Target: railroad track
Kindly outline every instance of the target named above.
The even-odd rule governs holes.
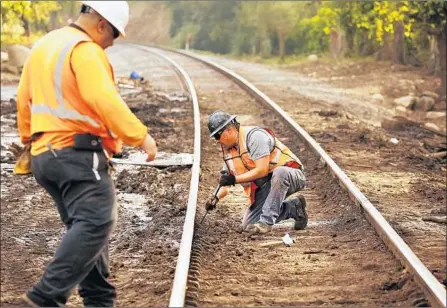
[[[231,71],[210,61],[202,60],[205,65],[210,67],[229,78],[237,84],[260,104],[267,108],[265,111],[261,112],[261,116],[265,116],[270,111],[274,111],[276,115],[269,119],[263,118],[263,123],[274,122],[279,118],[284,124],[279,125],[280,129],[289,130],[289,136],[293,134],[297,135],[301,144],[301,148],[296,146],[295,142],[288,141],[290,145],[295,144],[295,148],[298,148],[310,166],[310,172],[311,176],[315,170],[319,170],[319,174],[317,178],[322,174],[328,178],[329,172],[336,181],[332,180],[329,191],[333,190],[338,191],[335,185],[339,185],[344,191],[339,191],[341,195],[349,196],[350,202],[346,199],[338,202],[338,205],[343,205],[343,207],[348,207],[351,211],[355,211],[354,207],[358,206],[362,215],[366,218],[371,225],[390,251],[397,257],[422,289],[430,302],[434,306],[445,306],[445,289],[428,270],[372,204],[351,181],[341,169],[327,154],[313,138],[276,104],[264,94],[244,79]],[[262,289],[262,284],[256,283],[253,289],[246,286],[248,294],[244,294],[242,290],[231,292],[225,296],[223,302],[204,301],[203,303],[215,304],[232,305],[231,300],[229,301],[232,297],[245,297],[247,301],[236,300],[236,304],[250,304],[250,300],[255,300],[256,303],[265,304],[264,300],[270,300],[272,304],[285,304],[298,305],[318,303],[322,300],[317,297],[313,302],[304,300],[305,296],[299,295],[295,298],[289,294],[287,299],[281,299],[280,295],[273,296],[273,298],[269,298],[273,290],[266,290],[267,296],[258,290],[260,285]],[[201,298],[200,281],[209,281],[205,277],[201,277],[201,264],[205,254],[213,250],[212,245],[205,246],[209,249],[204,248],[204,244],[207,240],[206,233],[201,232],[200,225],[197,229],[197,235],[196,240],[199,246],[195,251],[193,247],[192,268],[192,273],[190,273],[188,290],[186,300],[186,304],[195,305],[201,303]],[[186,265],[183,259],[184,255],[179,257],[183,264],[177,266],[176,281],[171,296],[170,306],[176,306],[183,305],[183,295],[184,289],[183,285],[176,288],[176,283],[180,284],[182,279],[177,275],[184,275]],[[371,303],[361,295],[361,300],[356,299],[356,296],[352,297],[346,297],[345,293],[341,292],[343,298],[337,300],[337,295],[333,296],[329,296],[329,301],[334,301],[334,303],[372,304],[377,305],[381,300],[385,300],[384,304],[396,303],[396,299],[384,299],[380,294],[377,299],[373,295]],[[352,228],[345,228],[352,222],[358,219],[363,221],[359,225],[354,228],[364,228],[365,221],[358,217],[352,217],[352,212],[343,223],[338,223],[346,229],[341,237],[345,236],[348,240],[341,240],[342,243],[349,242],[353,242],[360,246],[365,245],[360,238],[351,237]],[[237,284],[254,283],[250,280],[258,281],[257,274],[257,269],[253,268],[253,272],[248,271],[244,274],[238,271],[237,265],[235,278],[239,274],[238,280],[235,286],[232,286],[237,288]],[[328,191],[327,187],[318,189],[318,185],[312,186],[312,192],[305,191],[309,200],[318,200],[321,195],[326,195]],[[410,276],[400,277],[395,281],[390,283],[387,280],[383,285],[381,291],[387,291],[394,288],[390,286],[395,284],[397,289],[401,289]],[[322,254],[324,255],[328,253],[325,249],[309,249],[306,251],[302,251],[303,255]],[[426,304],[423,299],[413,294],[412,305],[422,305]],[[250,252],[258,253],[262,254],[262,250],[265,246],[261,244],[261,248],[253,248],[253,243],[244,246],[250,247]],[[292,284],[288,286],[292,292],[296,286],[293,282],[296,281],[296,277],[288,279]],[[289,257],[297,252],[292,249],[286,249],[285,255]],[[237,243],[232,243],[237,246],[244,242],[244,236],[240,236],[239,243],[237,239],[232,239]],[[236,257],[240,257],[244,255],[244,251],[236,247]],[[185,223],[185,232],[192,233],[194,228]],[[363,270],[369,266],[374,268],[373,272],[378,270],[373,264],[367,264],[362,267]],[[377,242],[368,248],[376,252]],[[290,259],[285,268],[293,271],[293,264],[290,268]],[[295,258],[292,262],[299,267],[299,259]],[[211,290],[215,290],[216,286],[206,283]],[[330,235],[334,238],[340,238],[337,232]],[[195,55],[187,54],[196,61],[199,60]],[[329,253],[330,256],[336,257],[340,250],[335,253]],[[253,115],[260,112],[250,111],[247,115]],[[241,106],[236,106],[234,113],[241,114],[237,111]],[[310,156],[314,155],[319,158],[316,162]],[[216,281],[222,278],[219,274],[212,274],[212,276],[219,277]],[[347,247],[348,254],[353,249],[357,249],[352,247]],[[301,240],[301,235],[296,236],[297,243]],[[213,297],[221,297],[219,293],[214,293]],[[357,264],[358,259],[354,257],[353,264]],[[336,229],[337,221],[329,229],[333,228]],[[284,286],[284,278],[282,278],[280,286]],[[321,170],[321,165],[326,167],[325,171]],[[281,130],[280,135],[288,136]],[[248,262],[247,266],[251,263],[251,258],[248,258]],[[250,108],[259,108],[258,104]],[[266,281],[274,277],[266,277]],[[324,179],[318,179],[324,182],[328,181]],[[285,232],[283,230],[279,230],[280,234]],[[322,263],[332,263],[326,260]],[[374,258],[374,262],[381,262]],[[277,274],[281,276],[281,269]],[[211,298],[208,294],[204,298]],[[410,298],[403,298],[405,302]],[[304,150],[303,144],[308,149]],[[337,214],[333,213],[331,214],[337,217]],[[317,248],[321,248],[321,245],[317,245]],[[387,256],[381,256],[386,260]],[[319,286],[318,282],[313,286]],[[266,272],[270,271],[267,266]],[[245,259],[242,264],[247,263]],[[272,286],[274,290],[278,287]],[[370,237],[375,237],[371,233]],[[189,241],[192,237],[187,237]],[[342,251],[340,255],[345,255]],[[190,228],[187,232],[186,227]],[[247,102],[251,100],[246,98]],[[326,224],[327,227],[332,224]],[[341,249],[338,246],[336,250]],[[348,270],[347,277],[350,274]],[[277,123],[274,128],[278,127]],[[312,238],[316,235],[309,236]],[[352,203],[347,205],[344,203]],[[229,243],[225,243],[225,247]]]
[[[131,223],[123,221],[121,229],[131,232],[119,232],[112,240],[112,260],[120,259],[112,264],[115,282],[123,305],[159,306],[168,304],[172,307],[187,306],[243,306],[247,305],[274,306],[282,305],[293,306],[351,305],[358,306],[423,306],[429,303],[437,307],[446,306],[445,289],[387,223],[376,209],[335,163],[309,135],[263,93],[222,67],[211,69],[211,63],[203,63],[184,55],[142,46],[122,45],[115,55],[126,64],[117,69],[126,72],[131,67],[139,71],[144,68],[147,74],[158,69],[163,76],[163,83],[154,75],[153,82],[159,82],[159,87],[166,91],[189,92],[189,103],[157,104],[158,112],[148,96],[149,106],[130,102],[131,109],[150,126],[156,127],[155,135],[169,136],[164,140],[158,140],[159,148],[174,152],[194,152],[194,164],[190,170],[182,168],[157,171],[143,167],[132,167],[118,170],[118,191],[149,196],[149,212],[142,216],[152,216],[151,227],[146,232],[134,227],[134,216]],[[267,236],[250,236],[240,232],[239,226],[245,202],[242,190],[235,188],[232,195],[221,201],[216,211],[211,213],[200,223],[204,212],[203,205],[217,184],[217,176],[222,163],[218,146],[208,138],[206,123],[209,114],[220,108],[238,115],[242,124],[270,126],[277,134],[304,162],[309,185],[303,193],[308,201],[309,224],[306,230],[293,232],[291,223],[283,223]],[[184,125],[181,129],[163,126],[170,120],[163,108],[183,110],[178,114],[176,125]],[[296,242],[290,247],[264,245],[281,238],[287,232]],[[160,129],[150,120],[161,115],[165,117]],[[136,201],[127,195],[120,198],[131,205]],[[140,299],[143,289],[146,299]],[[166,187],[171,188],[174,192],[165,191]],[[155,204],[161,200],[167,204]]]

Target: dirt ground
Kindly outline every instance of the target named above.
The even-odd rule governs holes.
[[[440,85],[440,79],[425,71],[424,68],[396,64],[386,61],[377,61],[373,59],[352,61],[348,59],[337,61],[331,61],[326,59],[315,62],[304,61],[296,65],[281,66],[286,70],[308,76],[327,83],[333,86],[347,90],[351,89],[357,92],[368,95],[378,93],[380,93],[386,97],[386,101],[390,103],[393,99],[413,93],[417,94],[427,90],[432,91],[436,91]]]
[[[398,110],[395,99],[411,95],[417,97],[422,95],[428,91],[439,95],[431,111],[436,112],[446,112],[446,94],[441,92],[441,79],[428,72],[424,68],[393,64],[387,61],[377,61],[373,59],[358,61],[347,60],[335,61],[329,61],[328,59],[318,61],[314,63],[306,61],[296,65],[285,66],[284,69],[290,72],[301,74],[330,85],[336,88],[343,89],[342,93],[351,96],[356,96],[363,101],[361,105],[370,105],[370,107],[383,108],[388,111],[386,116],[404,116],[408,119],[422,124],[430,122],[438,126],[445,136],[446,128],[446,120],[445,116],[436,119],[430,118],[426,118],[426,112],[421,110],[408,110],[404,113]],[[381,95],[383,99],[374,99],[374,95]]]
[[[202,130],[202,168],[197,220],[204,214],[203,205],[216,186],[221,160],[218,146],[208,138],[206,123],[208,115],[218,108],[237,113],[243,124],[270,126],[304,161],[309,186],[303,193],[308,200],[309,224],[305,231],[290,231],[291,222],[285,222],[270,235],[259,237],[249,237],[238,232],[246,201],[240,188],[233,188],[233,194],[220,202],[217,211],[210,213],[196,232],[196,239],[203,241],[199,285],[195,295],[190,284],[189,295],[201,306],[412,306],[427,304],[425,298],[408,273],[387,250],[346,194],[324,170],[314,155],[308,152],[269,111],[257,106],[234,84],[203,67],[177,57],[178,61],[192,77],[199,94]],[[295,87],[306,87],[288,75],[296,76],[295,68],[280,69],[242,63],[234,66],[279,104],[318,141],[374,204],[440,281],[446,280],[445,225],[422,219],[433,216],[445,219],[445,158],[425,157],[430,153],[441,151],[446,139],[416,127],[391,132],[375,127],[346,111],[342,102],[359,102],[359,97],[371,95],[353,86],[355,94],[351,101],[342,84],[335,85],[340,92],[313,87],[317,97],[296,93]],[[111,240],[112,282],[118,287],[118,306],[167,306],[188,195],[190,170],[182,168],[155,169],[119,167],[115,175],[119,196],[119,224]],[[30,176],[18,177],[12,175],[10,167],[14,160],[8,150],[9,143],[17,141],[14,104],[2,103],[1,242],[1,305],[13,305],[16,297],[36,282],[51,257],[64,230],[50,199]],[[190,104],[183,101],[167,101],[151,92],[126,96],[129,106],[151,129],[161,151],[172,153],[190,153],[192,149],[192,110]],[[142,51],[127,46],[111,52],[112,61],[120,61],[120,72],[125,75],[132,69],[145,69],[145,75],[155,86],[158,79],[167,81],[162,90],[180,89],[178,82],[160,61],[148,56]],[[263,249],[260,244],[280,238],[288,232],[297,242],[289,248],[278,246]],[[398,78],[390,71],[382,71],[385,78]],[[69,305],[80,305],[80,299],[73,296]],[[127,147],[123,153],[124,158],[136,152]],[[379,87],[381,81],[378,75],[370,85]],[[391,138],[397,138],[398,144],[391,143]],[[234,61],[222,63],[229,67]],[[345,88],[353,84],[346,81]]]

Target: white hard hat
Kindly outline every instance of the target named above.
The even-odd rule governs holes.
[[[118,30],[123,37],[125,36],[125,29],[128,23],[129,19],[129,6],[127,1],[80,1],[81,3],[90,7],[103,17]]]

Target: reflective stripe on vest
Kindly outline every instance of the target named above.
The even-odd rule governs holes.
[[[91,126],[96,127],[102,127],[97,122],[88,116],[80,114],[77,110],[67,108],[64,103],[64,97],[62,91],[63,68],[65,59],[68,54],[74,46],[84,40],[76,39],[67,44],[62,50],[57,60],[55,72],[54,76],[55,92],[56,100],[58,104],[57,108],[53,108],[46,104],[31,104],[31,113],[35,115],[40,114],[50,114],[60,119],[76,120],[81,121],[88,122]]]

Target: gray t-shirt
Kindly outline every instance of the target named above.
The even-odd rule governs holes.
[[[274,145],[274,139],[265,129],[255,128],[248,132],[247,145],[247,149],[252,159],[255,160],[262,158],[269,155],[273,149]]]
[[[247,143],[248,151],[252,159],[256,160],[269,155],[273,149],[274,145],[274,138],[266,130],[259,128],[253,128],[253,132],[249,131],[248,134]],[[228,171],[226,164],[224,162],[222,170],[224,171]]]

